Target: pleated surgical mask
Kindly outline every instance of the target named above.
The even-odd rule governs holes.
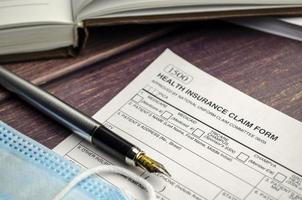
[[[121,190],[102,179],[96,177],[86,173],[86,177],[82,176],[79,180],[75,182],[75,178],[84,172],[80,167],[63,158],[52,151],[15,130],[0,121],[0,200],[51,200],[55,199],[74,200],[124,200],[128,199]],[[63,194],[59,199],[58,195],[65,187]],[[66,187],[70,187],[70,191],[66,191]],[[74,185],[72,187],[72,181]]]

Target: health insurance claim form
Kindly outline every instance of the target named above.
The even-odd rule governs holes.
[[[207,74],[176,55],[171,50],[167,50],[111,101],[93,117],[98,120],[118,134],[145,150],[150,156],[163,163],[172,175],[171,178],[161,176],[153,177],[143,172],[138,173],[153,184],[157,192],[157,198],[164,200],[296,200],[302,199],[302,123],[279,112],[261,103]],[[55,150],[67,158],[87,168],[91,168],[100,164],[121,164],[75,136],[71,136],[61,143]],[[136,199],[145,199],[142,192],[131,190],[127,181],[117,177],[105,179],[123,188],[134,191]]]

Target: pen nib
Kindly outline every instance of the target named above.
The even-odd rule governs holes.
[[[146,170],[151,173],[162,174],[166,175],[167,176],[171,177],[171,175],[162,164],[154,160],[147,156],[143,153],[142,153],[138,155],[135,161],[138,166]]]

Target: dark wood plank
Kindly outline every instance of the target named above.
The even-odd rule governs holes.
[[[91,116],[103,106],[153,61],[164,49],[169,48],[179,55],[208,73],[266,104],[289,115],[301,121],[302,117],[302,69],[300,65],[302,61],[302,43],[220,22],[211,23],[195,23],[175,33],[139,47],[102,62],[94,64],[89,67],[49,83],[44,86],[47,90]],[[21,131],[50,148],[54,147],[70,133],[16,98],[11,98],[0,103],[0,119]]]
[[[66,75],[73,72],[89,66],[94,63],[99,62],[135,47],[162,36],[172,31],[178,27],[174,24],[168,24],[164,25],[153,25],[123,26],[111,27],[89,28],[89,38],[86,45],[79,56],[75,58],[54,59],[19,63],[6,65],[6,67],[25,78],[36,84],[41,85]],[[7,97],[9,94],[0,89],[0,101]]]

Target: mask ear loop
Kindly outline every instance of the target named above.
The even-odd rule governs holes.
[[[120,167],[109,165],[104,165],[89,169],[85,171],[76,177],[70,182],[68,184],[59,194],[57,194],[53,200],[63,200],[64,196],[68,193],[79,183],[85,179],[97,173],[101,173],[104,174],[106,173],[117,174],[128,177],[129,178],[137,183],[139,183],[144,187],[147,192],[147,196],[148,196],[147,200],[155,200],[155,197],[156,198],[154,189],[152,185],[144,179],[128,170],[125,169]]]

